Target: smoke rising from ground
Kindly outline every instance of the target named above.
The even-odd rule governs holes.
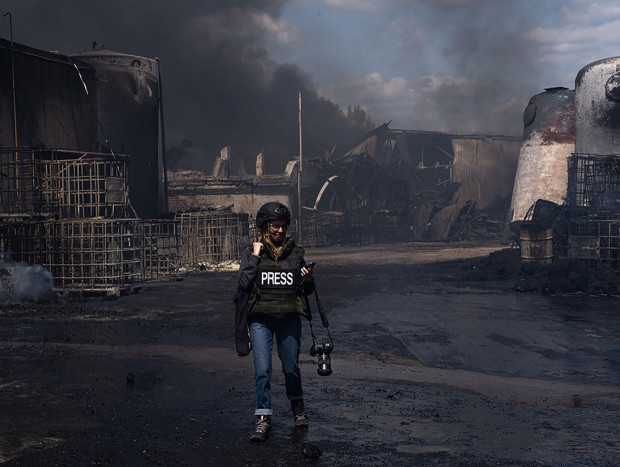
[[[53,280],[51,275],[48,270],[41,266],[37,265],[30,265],[26,263],[4,263],[0,265],[0,303],[14,303],[23,301],[36,300],[49,296],[52,292],[53,286]]]
[[[179,168],[210,170],[214,159],[223,146],[232,145],[233,157],[245,156],[248,169],[253,168],[253,158],[261,150],[265,150],[268,170],[282,171],[286,161],[298,152],[298,92],[302,91],[304,102],[305,144],[309,153],[320,153],[337,141],[356,139],[362,133],[349,130],[342,120],[337,106],[320,100],[311,87],[308,76],[294,66],[278,64],[270,59],[266,45],[271,40],[287,41],[286,30],[277,22],[284,0],[213,0],[172,2],[163,0],[108,0],[104,1],[78,0],[57,1],[5,0],[1,8],[12,13],[15,41],[37,48],[72,54],[91,50],[93,41],[109,50],[160,59],[162,76],[167,146],[171,148],[169,160]],[[2,28],[2,35],[8,38],[8,28]]]

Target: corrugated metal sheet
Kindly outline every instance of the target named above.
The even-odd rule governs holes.
[[[456,195],[459,202],[464,204],[468,200],[476,203],[477,209],[482,210],[489,208],[500,199],[505,199],[511,196],[515,177],[520,145],[520,138],[498,138],[494,137],[480,138],[454,137],[452,141],[454,153],[453,174],[453,179],[461,185]]]

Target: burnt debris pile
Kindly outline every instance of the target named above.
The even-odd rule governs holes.
[[[229,147],[223,149],[210,174],[193,171],[182,171],[170,174],[168,186],[169,209],[176,211],[205,209],[228,205],[252,217],[262,202],[277,200],[291,206],[293,213],[293,231],[308,246],[318,246],[406,241],[453,241],[467,239],[501,238],[506,232],[508,207],[519,152],[520,138],[500,135],[468,135],[423,131],[394,130],[385,124],[368,133],[357,145],[347,151],[339,151],[337,147],[327,154],[304,158],[300,187],[298,181],[299,158],[291,159],[281,175],[265,175],[261,167],[268,155],[261,152],[256,157],[256,175],[249,175],[241,159]]]
[[[308,163],[308,169],[304,166],[302,231],[308,240],[321,244],[389,242],[396,241],[451,241],[467,239],[487,239],[504,235],[507,223],[506,215],[513,185],[520,140],[514,137],[498,135],[468,135],[421,131],[394,130],[384,124],[371,132],[357,145],[342,155],[331,154]]]

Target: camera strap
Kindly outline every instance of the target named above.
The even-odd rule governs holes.
[[[319,299],[319,298],[315,285],[314,293],[322,323],[325,328],[329,328],[329,322],[326,315],[325,311]]]
[[[329,322],[326,315],[325,311],[319,298],[317,291],[315,286],[314,292],[315,298],[323,326],[327,329],[328,337],[333,346],[333,341],[329,327]],[[313,331],[312,322],[309,318],[309,325],[312,338],[314,346],[316,343],[316,337]],[[307,301],[308,306],[309,308],[309,301]]]

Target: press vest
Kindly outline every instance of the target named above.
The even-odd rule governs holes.
[[[258,271],[249,299],[248,315],[264,314],[274,316],[283,316],[296,313],[307,317],[307,307],[304,294],[303,279],[301,275],[301,265],[304,253],[304,248],[295,245],[287,256],[276,261],[266,254],[262,255],[258,267]]]

